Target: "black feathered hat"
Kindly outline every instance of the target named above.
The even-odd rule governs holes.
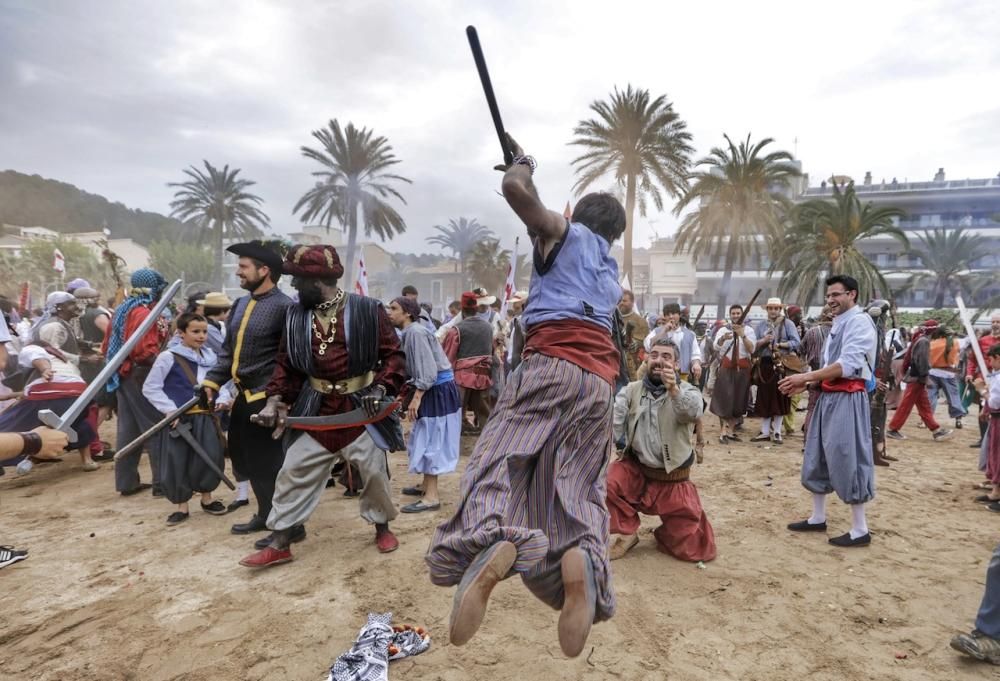
[[[260,262],[268,266],[273,272],[282,273],[283,254],[278,243],[265,242],[256,240],[248,242],[232,244],[226,250],[229,252],[241,257],[251,258]]]

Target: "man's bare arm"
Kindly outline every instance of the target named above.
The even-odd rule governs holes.
[[[562,239],[567,227],[565,218],[561,214],[547,209],[542,203],[531,179],[532,171],[529,165],[515,164],[506,169],[501,188],[504,196],[513,210],[527,227],[529,235],[534,239],[539,238],[545,242],[543,250],[547,251],[549,246]],[[515,158],[524,156],[523,150],[509,134],[508,139]]]

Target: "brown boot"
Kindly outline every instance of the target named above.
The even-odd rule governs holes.
[[[489,597],[494,587],[506,576],[517,557],[517,548],[512,542],[501,541],[481,551],[472,562],[466,571],[460,583],[454,599],[449,625],[449,635],[452,645],[463,645],[472,638],[480,626],[485,615]]]

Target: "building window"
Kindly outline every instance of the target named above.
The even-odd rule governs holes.
[[[926,298],[926,291],[919,289],[914,292],[913,300],[917,303],[923,303]]]

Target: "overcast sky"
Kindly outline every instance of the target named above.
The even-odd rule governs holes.
[[[833,173],[928,181],[941,165],[952,179],[995,176],[1000,169],[1000,15],[994,2],[703,2],[512,2],[340,0],[279,2],[225,1],[0,0],[0,167],[62,180],[126,205],[164,213],[183,168],[202,160],[239,167],[256,185],[276,232],[289,232],[299,226],[291,206],[310,185],[313,165],[298,152],[331,117],[369,127],[388,138],[401,161],[397,171],[415,182],[404,189],[407,232],[389,245],[391,251],[436,251],[424,241],[437,225],[459,216],[476,217],[511,243],[518,227],[496,191],[500,176],[491,169],[500,152],[463,31],[470,22],[479,30],[506,126],[539,162],[536,183],[551,208],[562,210],[573,184],[571,133],[592,102],[629,83],[668,96],[691,130],[699,157],[729,135],[775,138],[777,147],[796,152],[814,184]],[[636,247],[674,230],[678,220],[668,213],[638,220]]]

